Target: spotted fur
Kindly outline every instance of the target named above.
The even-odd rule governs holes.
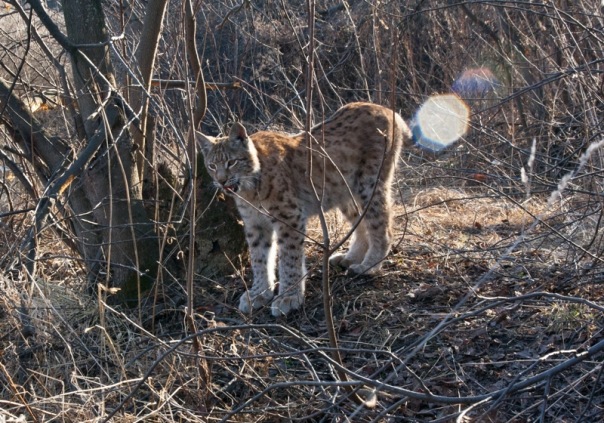
[[[242,312],[246,313],[272,302],[272,312],[274,316],[284,315],[302,305],[304,298],[306,272],[303,246],[307,219],[323,211],[338,207],[353,225],[366,208],[366,213],[353,234],[348,253],[332,255],[329,263],[347,268],[350,274],[372,274],[377,272],[390,249],[392,240],[391,205],[391,186],[398,157],[403,143],[410,139],[410,131],[401,117],[388,108],[368,103],[351,103],[341,108],[328,120],[312,129],[312,168],[308,171],[309,156],[305,134],[289,135],[272,132],[259,132],[249,136],[243,126],[237,123],[232,126],[228,137],[214,138],[198,134],[198,143],[204,156],[207,169],[218,187],[234,197],[244,225],[251,257],[254,282],[251,288],[241,297],[239,307]],[[274,297],[277,255],[278,255],[279,293]]]

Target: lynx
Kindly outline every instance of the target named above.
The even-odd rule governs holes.
[[[306,274],[304,250],[305,229],[308,217],[337,207],[352,225],[366,212],[353,234],[349,250],[344,254],[335,254],[330,259],[331,264],[347,268],[350,274],[374,274],[380,270],[381,263],[389,252],[392,239],[391,216],[391,185],[402,144],[411,138],[409,129],[401,117],[388,108],[368,103],[351,103],[340,108],[330,119],[312,128],[312,166],[308,170],[309,152],[305,134],[289,135],[265,131],[248,136],[245,128],[239,123],[233,124],[227,137],[215,138],[198,133],[197,140],[205,160],[206,167],[218,187],[234,197],[245,228],[246,239],[249,247],[254,281],[252,287],[240,299],[239,308],[244,314],[272,302],[272,314],[276,316],[285,315],[303,305]],[[278,259],[279,293],[274,297],[277,255]]]

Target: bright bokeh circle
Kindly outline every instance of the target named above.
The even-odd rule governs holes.
[[[412,123],[412,129],[414,140],[420,147],[435,151],[439,151],[449,146],[461,138],[467,132],[470,118],[470,111],[467,105],[455,94],[444,94],[432,96],[419,108]]]

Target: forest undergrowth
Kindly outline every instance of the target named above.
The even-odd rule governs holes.
[[[422,103],[433,94],[456,93],[472,114],[467,134],[454,145],[440,152],[411,147],[401,153],[394,189],[395,244],[379,275],[350,277],[338,269],[329,269],[333,313],[341,362],[334,360],[323,299],[322,232],[319,220],[311,221],[306,246],[309,275],[304,308],[276,320],[266,307],[244,316],[236,306],[252,276],[244,256],[226,257],[231,270],[210,276],[199,271],[210,256],[197,256],[193,291],[187,290],[187,202],[192,191],[182,140],[191,118],[187,63],[181,5],[171,4],[165,16],[150,103],[157,162],[176,169],[172,179],[150,165],[156,186],[143,177],[146,207],[154,207],[155,230],[162,235],[161,272],[151,293],[130,309],[120,304],[103,266],[92,278],[62,197],[73,195],[72,187],[61,192],[35,237],[37,252],[35,273],[28,273],[23,245],[37,225],[35,211],[43,197],[48,169],[18,142],[20,133],[12,127],[0,97],[0,422],[135,422],[139,421],[236,422],[594,422],[604,420],[603,352],[604,348],[603,183],[603,22],[601,6],[591,1],[427,2],[421,1],[263,2],[195,2],[199,51],[209,89],[203,131],[215,135],[239,119],[250,130],[272,129],[300,132],[308,115],[316,123],[349,101],[369,101],[393,107],[411,122]],[[61,66],[69,67],[63,52],[33,13],[31,28],[11,0],[0,13],[0,81],[9,81],[45,131],[67,139],[74,151],[83,146],[71,114],[77,99]],[[138,66],[131,57],[143,22],[144,4],[104,2],[117,76],[116,92],[124,93]],[[325,217],[332,241],[347,235],[343,217],[331,212]],[[359,404],[351,389],[363,398],[375,393],[373,408]],[[308,54],[314,54],[315,68],[308,83]],[[191,303],[197,333],[186,320]],[[309,50],[310,25],[314,25],[315,50]],[[62,28],[60,4],[51,15]],[[34,26],[45,43],[32,42]],[[165,88],[162,81],[178,81],[177,88]],[[203,240],[212,251],[217,238]],[[315,3],[315,13],[309,17],[308,4]]]
[[[452,421],[466,413],[474,421],[527,421],[542,417],[547,421],[597,421],[602,415],[601,353],[602,329],[601,280],[584,266],[582,278],[566,266],[571,241],[580,250],[591,230],[572,226],[572,212],[589,206],[579,196],[548,206],[546,197],[535,196],[524,202],[486,194],[484,189],[466,188],[423,189],[396,206],[396,246],[380,276],[352,278],[333,271],[333,306],[344,363],[352,378],[368,381],[366,385],[378,391],[378,407],[372,410],[357,406],[342,390],[328,352],[320,278],[320,253],[317,247],[308,245],[310,277],[305,307],[285,318],[275,320],[265,308],[245,317],[236,309],[237,299],[250,275],[245,269],[226,278],[200,281],[196,288],[196,314],[204,347],[203,356],[211,371],[211,380],[204,385],[199,373],[199,359],[183,329],[183,293],[172,287],[138,312],[112,307],[83,291],[78,269],[71,268],[50,245],[38,280],[25,286],[18,273],[4,275],[1,309],[3,404],[6,418],[51,421],[58,417],[67,421],[103,421],[110,411],[118,410],[119,421],[284,421]],[[333,234],[344,233],[342,218],[334,214],[329,220]],[[320,237],[320,227],[311,225],[309,237]],[[578,363],[564,368],[573,359]]]

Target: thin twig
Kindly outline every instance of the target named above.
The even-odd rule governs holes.
[[[192,0],[187,0],[184,5],[185,11],[185,45],[188,58],[195,80],[193,87],[197,96],[197,104],[189,103],[188,107],[192,118],[188,136],[189,159],[191,168],[191,191],[189,201],[189,253],[187,265],[187,281],[186,288],[187,294],[186,321],[190,331],[194,333],[197,332],[194,315],[194,286],[195,264],[196,210],[197,159],[195,135],[207,110],[207,99],[204,79],[196,45],[196,23]],[[197,354],[198,366],[200,372],[202,397],[207,402],[210,389],[212,375],[207,361],[204,356],[203,345],[200,337],[193,337],[195,353]]]

